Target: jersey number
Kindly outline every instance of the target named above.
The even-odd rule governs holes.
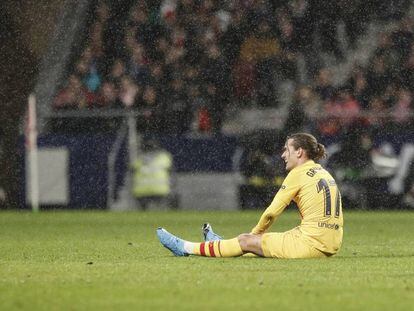
[[[317,188],[317,192],[323,191],[324,193],[324,206],[325,216],[330,216],[331,214],[331,208],[332,204],[331,195],[330,189],[328,183],[325,179],[321,179],[318,181]],[[335,205],[335,217],[339,217],[340,213],[340,211],[341,199],[339,189],[336,194]]]

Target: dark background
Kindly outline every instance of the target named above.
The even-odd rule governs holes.
[[[5,189],[7,198],[6,205],[9,209],[17,206],[17,201],[19,169],[18,160],[20,156],[17,149],[20,122],[25,113],[28,95],[35,85],[36,73],[42,53],[46,50],[48,41],[53,32],[55,21],[58,16],[64,0],[44,1],[1,0],[0,5],[0,113],[0,185]]]

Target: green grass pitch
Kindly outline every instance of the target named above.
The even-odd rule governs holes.
[[[200,226],[205,221],[212,223],[214,229],[225,237],[232,237],[253,228],[261,212],[133,212],[123,213],[79,212],[43,212],[35,214],[28,212],[0,212],[0,310],[394,310],[413,310],[414,302],[414,212],[349,212],[345,214],[345,231],[343,248],[337,256],[328,259],[286,260],[255,258],[228,258],[175,257],[158,243],[155,233],[156,227],[163,226],[185,239],[201,240]],[[286,211],[271,230],[283,231],[298,224],[298,213]]]

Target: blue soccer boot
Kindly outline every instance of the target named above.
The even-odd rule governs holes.
[[[184,240],[181,239],[162,228],[158,228],[157,230],[157,234],[158,238],[163,246],[170,250],[175,256],[189,256],[189,254],[185,251],[184,246]]]
[[[202,230],[204,241],[211,241],[222,240],[222,237],[213,232],[211,225],[208,223],[204,223],[202,226]]]

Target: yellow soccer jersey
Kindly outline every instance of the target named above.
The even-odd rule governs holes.
[[[264,233],[292,200],[297,204],[302,219],[299,229],[312,246],[324,252],[333,254],[337,252],[341,246],[343,233],[343,221],[341,197],[335,181],[331,175],[321,165],[311,160],[291,170],[284,181],[269,207],[264,212],[255,228],[251,232],[255,234],[260,234]]]

